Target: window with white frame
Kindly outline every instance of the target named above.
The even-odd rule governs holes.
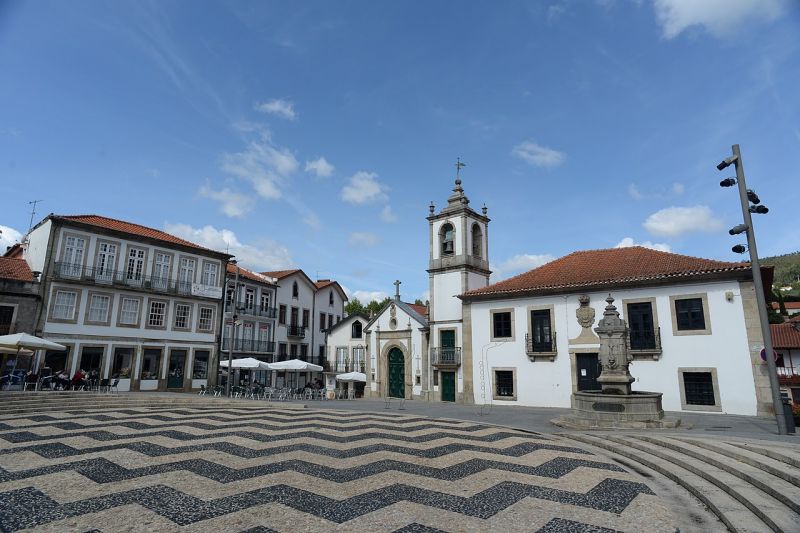
[[[212,331],[213,312],[213,308],[209,307],[201,307],[199,310],[198,330],[203,331]]]
[[[247,288],[245,291],[245,308],[248,310],[253,310],[255,303],[255,289],[251,288]]]
[[[64,265],[62,268],[62,274],[70,276],[80,276],[83,264],[86,243],[86,239],[74,236],[66,236],[65,241],[64,250],[62,258]]]
[[[187,329],[189,328],[191,309],[190,305],[178,303],[175,308],[174,328],[179,329]]]
[[[97,244],[98,252],[95,267],[95,279],[110,281],[113,277],[113,270],[116,262],[117,252],[117,245],[113,243],[99,242]]]
[[[270,306],[270,294],[268,293],[262,293],[260,297],[260,310],[263,312],[269,311],[268,310]]]
[[[183,283],[193,283],[195,274],[196,262],[194,259],[188,258],[181,258],[180,260],[179,281]]]
[[[73,320],[74,316],[77,298],[77,293],[72,291],[66,291],[58,290],[56,292],[52,315],[54,319],[69,320]]]
[[[108,315],[110,303],[110,296],[97,294],[92,294],[90,300],[87,318],[88,322],[104,323],[108,321]]]
[[[144,249],[136,248],[130,248],[128,255],[128,258],[126,272],[126,279],[128,283],[132,283],[138,285],[142,282],[144,272],[146,251]]]
[[[135,325],[138,323],[139,315],[140,300],[135,298],[127,298],[123,297],[122,299],[120,312],[119,323],[125,325]]]
[[[156,252],[154,262],[152,283],[154,288],[161,289],[166,289],[170,275],[171,260],[172,256],[163,252]]]
[[[203,266],[203,273],[202,284],[209,286],[216,286],[218,278],[218,265],[214,263],[205,262]]]
[[[166,309],[166,302],[162,301],[151,301],[148,318],[148,326],[153,327],[164,327],[165,323]]]

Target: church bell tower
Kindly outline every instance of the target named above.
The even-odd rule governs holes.
[[[454,401],[469,403],[473,402],[472,375],[471,331],[469,317],[463,317],[462,301],[456,297],[469,290],[487,286],[490,278],[488,251],[488,226],[487,207],[483,207],[480,214],[472,209],[462,187],[459,170],[465,165],[459,160],[456,164],[457,172],[454,189],[443,209],[437,213],[433,202],[429,208],[429,265],[428,269],[430,297],[429,319],[430,335],[430,399],[436,401]]]

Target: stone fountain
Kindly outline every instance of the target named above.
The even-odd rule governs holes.
[[[603,317],[594,330],[601,341],[598,354],[601,371],[597,381],[602,386],[600,390],[575,392],[572,396],[573,409],[571,413],[560,417],[552,421],[556,425],[572,429],[651,428],[674,428],[680,424],[680,419],[665,418],[662,406],[662,393],[652,392],[632,391],[631,385],[635,380],[628,369],[633,357],[629,354],[627,341],[628,329],[625,320],[621,319],[613,298],[609,295]]]

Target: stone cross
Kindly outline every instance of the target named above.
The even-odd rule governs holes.
[[[400,292],[399,290],[401,282],[398,280],[397,280],[393,283],[395,286],[396,290],[395,299],[399,301],[400,299]]]

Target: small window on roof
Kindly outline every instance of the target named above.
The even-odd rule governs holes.
[[[292,297],[294,298],[298,298],[299,292],[298,285],[296,281],[294,283],[293,281],[292,292]]]

